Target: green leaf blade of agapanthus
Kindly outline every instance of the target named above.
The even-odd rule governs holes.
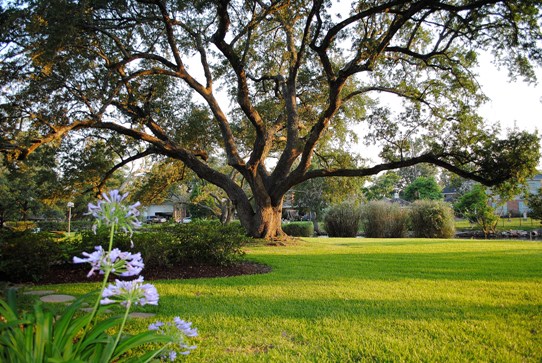
[[[112,359],[113,360],[118,358],[125,353],[130,350],[146,344],[157,344],[162,343],[166,344],[175,342],[175,338],[171,336],[158,334],[154,331],[147,331],[139,334],[127,337],[121,340],[118,345],[114,352]],[[144,362],[142,359],[138,361]],[[161,347],[160,351],[164,349]]]
[[[34,355],[35,362],[44,362],[45,357],[49,356],[52,350],[51,343],[51,339],[53,334],[54,324],[53,314],[48,311],[44,311],[38,304],[34,312],[36,316],[36,321],[34,325],[34,340]]]
[[[85,340],[82,344],[81,349],[85,349],[86,347],[96,343],[97,342],[103,342],[104,337],[110,337],[105,332],[109,329],[114,327],[119,324],[122,320],[122,316],[115,316],[101,321],[94,326],[86,335]]]
[[[53,342],[57,350],[60,351],[66,352],[66,348],[72,349],[73,344],[73,340],[88,320],[89,316],[86,314],[74,320],[74,314],[80,309],[85,297],[81,297],[67,307],[56,321],[53,337]]]

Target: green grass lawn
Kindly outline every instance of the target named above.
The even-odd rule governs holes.
[[[248,258],[273,266],[273,272],[269,274],[226,278],[160,281],[155,284],[161,296],[160,306],[145,308],[146,312],[157,312],[157,319],[166,320],[178,315],[193,322],[199,330],[198,347],[185,361],[190,362],[393,362],[405,361],[446,362],[482,361],[505,362],[540,362],[542,358],[542,243],[513,241],[327,239],[315,239],[288,246],[255,246],[248,248]],[[82,294],[97,285],[86,284],[55,286],[62,293]],[[145,329],[150,321],[133,320],[129,326],[133,329]]]

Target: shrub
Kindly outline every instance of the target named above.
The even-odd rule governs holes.
[[[363,206],[362,223],[366,237],[377,238],[401,238],[406,236],[408,230],[409,216],[408,209],[404,208],[397,204],[381,201],[373,201]]]
[[[486,237],[491,233],[495,233],[498,220],[498,216],[495,215],[495,210],[489,203],[489,199],[484,186],[478,184],[473,186],[472,190],[462,196],[454,206],[457,213],[461,214],[472,223],[476,223],[482,230]]]
[[[68,222],[52,221],[38,221],[37,223],[37,227],[42,231],[67,231],[68,226]]]
[[[174,238],[170,259],[171,263],[188,263],[201,264],[228,265],[240,259],[244,254],[241,247],[252,239],[246,236],[246,234],[243,228],[235,224],[222,225],[217,221],[207,221],[201,220],[175,226],[170,232]]]
[[[13,231],[18,232],[22,232],[35,229],[37,226],[35,222],[31,221],[18,221],[16,222],[5,222],[4,224],[5,226]]]
[[[134,250],[140,252],[145,264],[148,268],[159,267],[170,267],[172,264],[169,259],[175,240],[172,234],[165,231],[147,231],[143,232],[136,232],[131,236],[126,233],[115,233],[115,244],[119,249],[127,251]],[[99,228],[95,234],[93,231],[83,231],[80,243],[72,243],[72,246],[67,255],[79,255],[84,251],[93,250],[95,246],[100,246],[107,248],[110,236],[107,229]],[[132,242],[134,247],[132,249]]]
[[[79,249],[72,251],[72,254],[78,254],[78,252],[93,250],[94,247],[97,246],[107,247],[109,243],[110,231],[105,228],[98,228],[96,232],[90,230],[86,230],[81,232],[81,240],[80,245],[74,245],[74,248]],[[129,234],[123,233],[115,233],[115,244],[119,249],[123,250],[127,250],[131,248],[131,239]]]
[[[358,232],[361,220],[361,209],[350,203],[343,203],[330,208],[324,218],[325,229],[330,237],[355,237]]]
[[[282,225],[282,230],[287,234],[291,236],[302,237],[310,237],[314,235],[314,226],[312,222],[290,222]]]
[[[415,237],[430,238],[452,238],[455,234],[455,227],[454,214],[452,209],[446,202],[438,201],[420,200],[412,204],[411,209],[411,225]]]
[[[148,232],[144,233],[135,233],[132,238],[134,245],[134,249],[140,252],[145,264],[148,268],[159,267],[161,268],[166,267],[171,267],[173,264],[170,257],[175,244],[175,238],[171,233],[153,232]]]
[[[38,281],[44,277],[49,271],[51,266],[59,260],[61,255],[59,247],[48,234],[40,233],[19,232],[8,235],[3,233],[0,243],[0,277],[4,280],[13,282],[28,281]]]

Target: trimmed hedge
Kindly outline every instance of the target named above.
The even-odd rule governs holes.
[[[134,233],[132,237],[122,233],[115,234],[114,246],[124,251],[140,252],[147,268],[165,268],[180,264],[229,265],[241,259],[244,254],[242,246],[252,240],[239,224],[222,225],[217,221],[198,221],[180,225],[170,225],[162,230]],[[95,247],[100,245],[107,249],[109,241],[109,230],[101,229],[95,234],[91,231],[83,231],[80,238],[65,238],[60,240],[50,233],[15,232],[5,229],[0,231],[0,279],[13,282],[40,281],[50,270],[51,266],[72,263],[73,256],[81,256],[83,252],[93,252]],[[133,240],[134,248],[129,247]]]
[[[419,200],[412,204],[411,209],[411,220],[412,230],[415,237],[428,238],[452,238],[455,234],[455,226],[454,213],[451,207],[446,203],[441,201]]]
[[[32,221],[8,221],[4,223],[6,227],[15,232],[23,232],[32,230],[36,228],[37,226],[36,222]]]
[[[50,234],[44,233],[16,232],[12,233],[3,232],[0,236],[0,280],[15,282],[30,281],[39,282],[49,271],[51,266],[55,263],[59,263],[62,258],[62,253],[57,243],[55,243]]]
[[[244,252],[241,247],[253,239],[247,236],[243,228],[237,224],[231,224],[223,225],[218,221],[213,220],[209,221],[204,220],[200,220],[185,224],[180,224],[171,229],[174,240],[171,253],[169,257],[171,263],[188,263],[199,264],[230,265],[239,260],[244,256]]]
[[[131,240],[134,245],[133,250],[141,253],[146,266],[166,267],[178,264],[199,264],[228,265],[240,259],[244,254],[241,248],[246,243],[251,240],[239,224],[222,225],[217,221],[198,220],[190,223],[163,226],[163,228],[142,232],[135,232],[131,238],[128,234],[119,233],[115,234],[115,246],[122,250],[130,250]],[[109,238],[109,231],[100,228],[95,235],[92,231],[86,231],[82,233],[82,239],[79,252],[93,250],[95,246],[100,245],[107,249]]]
[[[350,203],[343,203],[330,208],[324,218],[325,229],[330,237],[355,237],[358,232],[361,220],[361,209]]]
[[[42,231],[68,231],[68,222],[52,221],[38,221],[36,223],[38,228]],[[91,230],[94,221],[90,220],[74,220],[76,221],[71,221],[70,226],[70,231],[73,232],[88,230]]]
[[[409,210],[393,203],[382,201],[372,201],[362,207],[363,215],[362,222],[365,234],[366,237],[375,238],[401,238],[407,236],[409,221]]]
[[[291,236],[298,237],[312,237],[314,234],[314,223],[305,221],[303,222],[292,222],[282,225],[282,230],[287,234]]]

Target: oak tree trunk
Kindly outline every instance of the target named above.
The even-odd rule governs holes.
[[[286,235],[282,230],[282,199],[278,205],[258,205],[252,206],[252,210],[249,212],[238,208],[238,215],[242,225],[243,225],[249,235],[255,238],[274,239],[281,239],[286,237]]]
[[[286,236],[281,227],[282,221],[282,203],[278,206],[274,207],[266,207],[256,210],[250,234],[255,237],[267,239],[279,239]]]

